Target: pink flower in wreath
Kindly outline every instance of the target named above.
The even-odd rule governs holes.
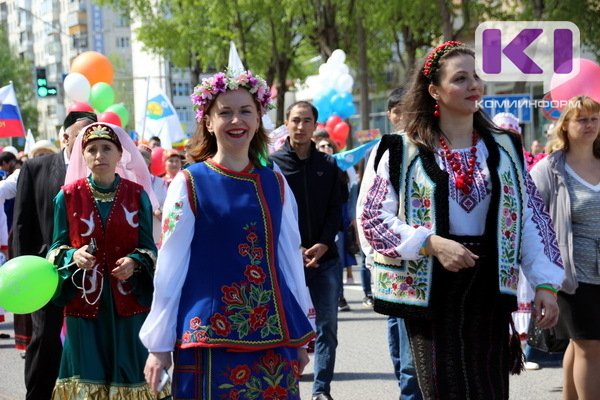
[[[251,375],[251,369],[246,365],[239,365],[231,370],[230,379],[235,385],[244,385],[249,379]]]
[[[265,280],[266,276],[262,268],[256,265],[247,265],[244,274],[250,282],[257,284],[262,284]]]
[[[227,336],[231,331],[231,325],[227,318],[223,315],[218,313],[211,317],[210,322],[211,320],[211,326],[215,333],[221,336]]]
[[[197,330],[202,324],[201,318],[197,317],[195,317],[190,320],[190,329],[195,330]]]
[[[189,343],[191,339],[191,333],[188,331],[187,331],[183,333],[182,338],[182,342],[185,343]]]

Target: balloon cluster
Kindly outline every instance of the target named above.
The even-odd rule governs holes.
[[[330,136],[336,143],[340,149],[345,147],[346,140],[350,131],[350,126],[343,120],[348,118],[356,112],[351,92],[354,82],[353,78],[349,73],[349,68],[345,63],[346,55],[344,51],[336,48],[326,62],[319,67],[319,74],[314,76],[310,76],[306,79],[306,83],[310,91],[314,94],[313,103],[318,111],[319,117],[317,122],[324,124],[324,128],[329,132]]]
[[[68,108],[68,112],[77,111],[95,111],[98,115],[98,120],[123,127],[127,125],[129,118],[129,112],[123,103],[115,103],[115,95],[112,86],[114,72],[112,64],[108,58],[102,54],[94,51],[88,51],[76,56],[71,65],[71,72],[66,76],[63,84],[65,92],[68,98],[75,102]]]

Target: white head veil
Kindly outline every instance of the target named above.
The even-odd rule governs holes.
[[[120,142],[122,149],[122,156],[116,167],[116,172],[123,178],[137,183],[143,186],[150,199],[154,211],[160,207],[152,187],[151,176],[147,166],[143,158],[135,144],[126,132],[121,128],[115,125],[103,122],[98,122],[87,126],[80,131],[75,141],[70,157],[65,180],[65,185],[71,183],[81,178],[89,176],[91,172],[88,168],[83,156],[82,141],[84,131],[91,126],[102,125],[110,127],[116,134]]]

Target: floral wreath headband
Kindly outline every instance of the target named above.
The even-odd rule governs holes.
[[[429,53],[424,64],[422,74],[430,80],[432,75],[436,72],[439,67],[439,62],[442,57],[451,50],[455,48],[461,47],[465,47],[464,43],[457,41],[448,41],[439,45]]]
[[[269,88],[265,80],[259,76],[253,74],[250,70],[241,72],[237,74],[233,71],[227,69],[226,71],[217,73],[211,77],[203,79],[201,83],[194,88],[191,99],[196,115],[197,122],[201,123],[204,116],[209,102],[215,98],[218,94],[243,88],[248,90],[260,106],[259,114],[263,115],[270,109],[275,108],[271,101],[271,96]]]

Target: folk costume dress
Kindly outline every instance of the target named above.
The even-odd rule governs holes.
[[[315,336],[308,319],[310,300],[305,282],[300,251],[300,241],[291,192],[282,176],[269,168],[250,166],[240,172],[230,170],[210,160],[190,165],[176,176],[170,185],[163,213],[163,239],[158,258],[152,309],[140,333],[141,340],[151,352],[174,352],[173,399],[300,399],[298,384],[298,348],[308,343]]]
[[[532,285],[551,284],[558,288],[565,276],[555,234],[548,215],[524,165],[520,142],[508,135],[497,132],[481,133],[476,145],[477,160],[471,192],[466,193],[458,189],[449,163],[441,150],[436,153],[420,149],[409,141],[405,134],[391,135],[384,139],[369,161],[357,213],[361,219],[361,236],[367,245],[362,248],[373,257],[374,307],[377,312],[405,318],[419,383],[424,399],[508,399],[508,373],[517,365],[520,352],[518,340],[509,346],[511,314],[517,307],[516,297],[519,265]],[[428,236],[433,234],[460,242],[480,257],[475,266],[456,272],[446,271],[435,257],[421,256],[420,250]],[[454,150],[465,165],[470,156],[470,148]]]
[[[64,186],[55,199],[54,241],[48,256],[58,266],[61,283],[60,291],[53,301],[65,306],[67,331],[58,379],[53,394],[53,399],[155,399],[144,379],[143,370],[148,353],[138,337],[140,328],[148,312],[151,301],[156,250],[152,236],[152,208],[148,197],[142,186],[117,176],[111,188],[104,189],[97,186],[91,176]],[[98,246],[95,255],[97,263],[92,271],[83,271],[72,264],[74,251],[90,242],[93,237]],[[110,275],[117,259],[127,256],[138,262],[140,269],[125,281],[120,281]],[[168,396],[168,389],[158,397]]]

